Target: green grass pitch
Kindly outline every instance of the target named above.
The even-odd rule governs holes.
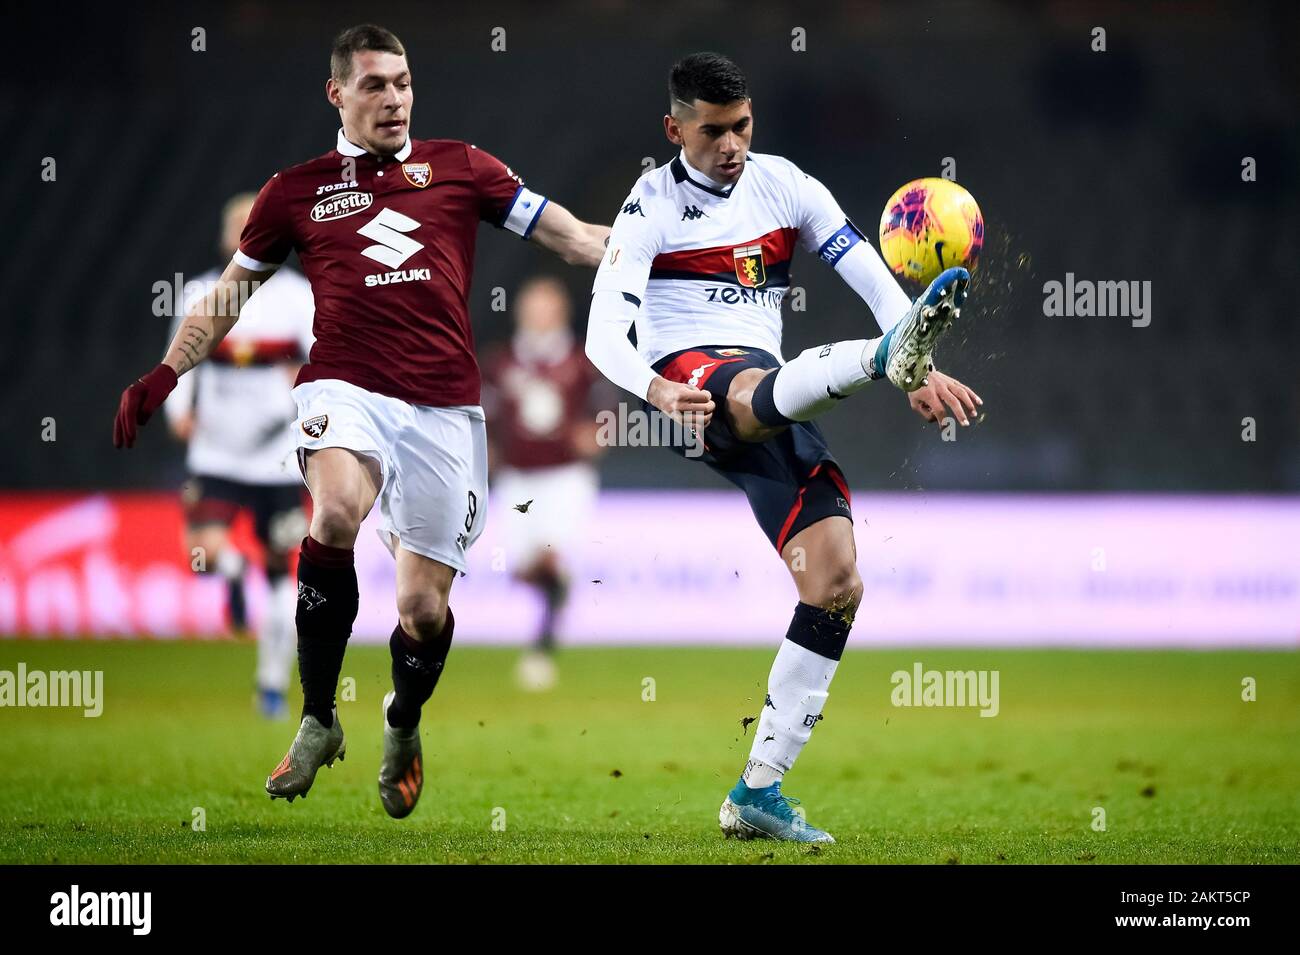
[[[742,766],[751,741],[740,722],[759,711],[772,650],[607,648],[562,650],[560,687],[545,695],[524,694],[512,682],[515,651],[456,647],[423,723],[426,787],[416,814],[400,823],[384,816],[374,787],[380,750],[380,699],[388,687],[386,647],[351,647],[342,673],[355,681],[355,700],[339,703],[348,742],[348,760],[320,773],[308,800],[270,802],[262,787],[292,738],[292,724],[262,722],[251,707],[252,646],[236,643],[56,642],[0,642],[0,669],[103,670],[105,711],[95,720],[69,710],[0,708],[0,862],[212,863],[539,862],[1280,863],[1300,862],[1300,656],[1293,652],[1104,652],[957,650],[849,651],[840,667],[824,716],[785,789],[803,799],[810,820],[835,834],[839,844],[824,848],[722,839],[716,825],[718,806]],[[998,669],[1002,712],[982,719],[975,710],[892,707],[889,675],[918,661],[934,669]],[[1241,700],[1244,677],[1257,680],[1257,702]],[[1093,829],[1094,807],[1105,810],[1105,832]],[[644,678],[654,678],[654,701],[643,701]],[[203,811],[206,829],[193,828],[196,807]]]

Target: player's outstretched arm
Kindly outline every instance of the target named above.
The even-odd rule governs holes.
[[[211,289],[191,305],[168,350],[163,363],[171,367],[178,376],[193,368],[211,353],[234,325],[244,302],[273,272],[256,272],[232,261]]]
[[[567,264],[594,267],[598,266],[605,251],[606,243],[611,230],[606,226],[587,223],[578,219],[564,207],[550,200],[543,209],[532,234],[533,239],[560,256]]]
[[[845,236],[852,236],[854,240],[848,250],[831,263],[839,276],[867,305],[882,333],[887,332],[897,324],[911,307],[912,302],[874,248],[850,223],[827,242],[846,241]],[[824,260],[827,254],[824,247],[819,253]]]
[[[114,424],[113,440],[115,448],[133,447],[138,428],[145,425],[175,387],[179,376],[194,367],[211,353],[234,325],[243,303],[271,273],[253,271],[233,262],[226,267],[221,277],[207,293],[191,305],[172,342],[162,363],[132,384],[122,394]]]
[[[792,173],[798,204],[801,242],[832,268],[868,306],[882,333],[888,332],[908,311],[912,302],[867,238],[848,218],[829,190],[820,181],[796,169]]]

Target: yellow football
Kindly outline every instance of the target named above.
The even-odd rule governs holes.
[[[955,266],[974,268],[983,245],[984,223],[980,209],[968,191],[954,182],[941,178],[921,178],[908,183],[897,190],[888,200],[881,218],[879,230],[881,252],[885,262],[897,276],[925,287],[945,269]]]

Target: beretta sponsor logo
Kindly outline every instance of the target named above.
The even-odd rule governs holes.
[[[330,221],[343,218],[368,209],[373,204],[373,197],[370,193],[362,192],[346,192],[323,199],[315,204],[311,211],[311,217],[313,221],[318,222]]]

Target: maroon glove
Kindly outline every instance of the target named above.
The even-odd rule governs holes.
[[[113,442],[116,448],[130,448],[134,445],[138,426],[143,426],[163,403],[177,384],[177,373],[167,364],[160,364],[123,391],[114,425]]]

